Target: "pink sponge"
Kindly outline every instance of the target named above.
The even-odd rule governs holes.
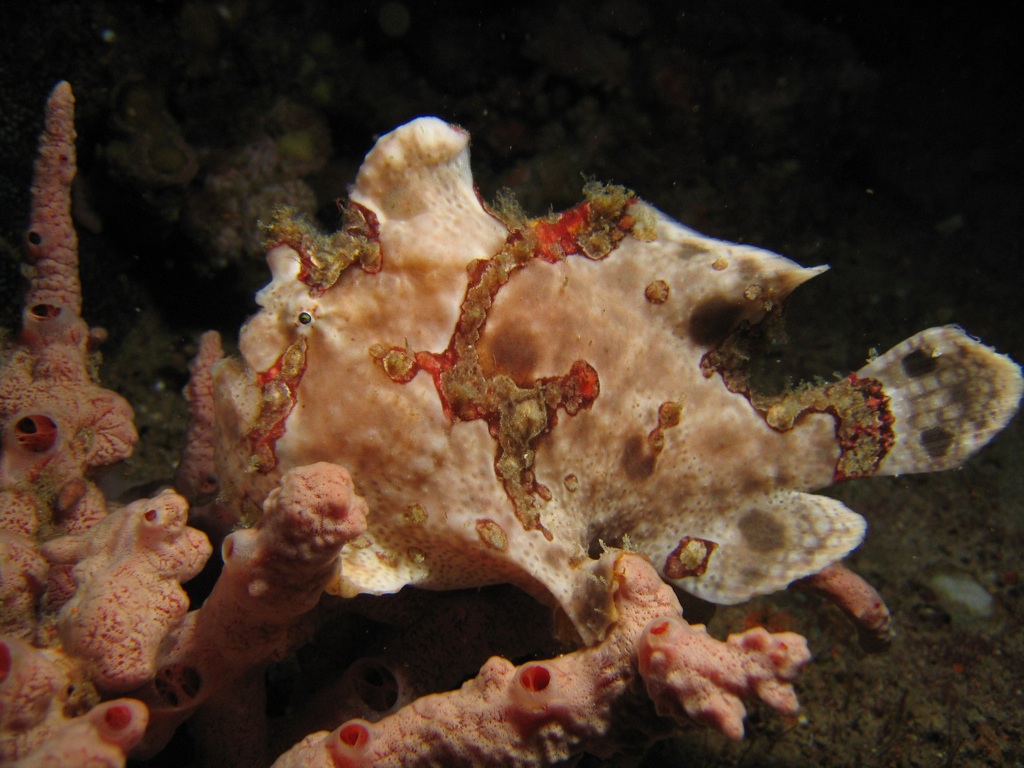
[[[79,589],[58,613],[57,626],[66,651],[85,660],[98,687],[105,691],[120,692],[135,688],[154,678],[159,644],[183,618],[190,604],[180,584],[197,575],[212,551],[205,535],[186,526],[188,504],[179,496],[167,490],[153,498],[137,501],[103,519],[87,532],[55,539],[42,546],[43,555],[53,564],[75,563],[71,574]]]
[[[712,727],[733,739],[742,738],[745,709],[741,699],[756,696],[773,708],[786,714],[796,714],[799,705],[791,683],[811,658],[805,638],[794,633],[771,634],[760,627],[729,636],[724,644],[710,637],[702,625],[690,625],[680,617],[670,616],[657,619],[649,624],[641,636],[638,652],[639,668],[658,714],[675,718],[680,724],[689,721]]]
[[[126,762],[126,753],[143,737],[148,721],[148,710],[141,702],[131,699],[116,699],[98,705],[82,716],[69,721],[52,735],[45,743],[12,766],[18,768],[65,768],[69,766],[87,766],[91,768],[122,768]]]

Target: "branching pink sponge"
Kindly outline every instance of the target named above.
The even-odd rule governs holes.
[[[225,568],[212,594],[204,604],[197,620],[197,631],[204,644],[216,649],[230,668],[242,669],[280,659],[293,647],[294,639],[290,634],[298,618],[313,608],[337,571],[337,560],[343,545],[365,531],[367,510],[364,500],[355,494],[349,473],[334,464],[320,463],[286,472],[279,487],[266,498],[261,523],[256,528],[238,530],[227,537],[221,549]]]
[[[71,766],[83,766],[89,768],[124,768],[125,756],[143,736],[148,720],[148,711],[141,702],[131,699],[115,699],[98,705],[84,715],[71,720],[58,730],[41,746],[22,759],[10,764],[11,768],[67,768]]]
[[[175,473],[174,482],[176,488],[190,503],[193,508],[210,503],[218,490],[214,456],[215,434],[215,423],[213,409],[213,387],[212,368],[224,355],[219,334],[212,331],[202,334],[198,343],[198,352],[189,365],[190,378],[183,393],[189,405],[189,422],[185,448]]]
[[[678,708],[661,706],[676,695],[688,700],[697,689],[708,699],[718,696],[721,700],[694,707],[695,718],[681,718],[685,723],[701,722],[734,737],[741,733],[742,705],[736,710],[737,697],[759,696],[770,706],[792,714],[798,707],[789,683],[809,657],[803,638],[787,633],[772,636],[762,630],[735,636],[723,644],[682,620],[677,599],[642,556],[622,554],[616,558],[611,575],[616,618],[606,638],[597,645],[544,661],[528,662],[518,667],[499,657],[488,660],[476,677],[454,692],[426,696],[375,723],[359,719],[346,722],[332,732],[311,735],[278,760],[273,767],[332,766],[336,768],[434,766],[545,766],[563,762],[583,752],[611,756],[622,744],[619,740],[645,733],[652,737],[669,731],[670,724],[658,715],[675,716]],[[680,641],[677,651],[669,638]]]
[[[760,627],[730,636],[724,644],[710,637],[702,625],[688,625],[681,617],[664,617],[650,623],[641,637],[638,651],[639,669],[645,680],[650,697],[660,715],[673,717],[682,724],[693,722],[711,727],[734,739],[742,737],[745,712],[742,699],[756,696],[773,708],[785,714],[796,714],[799,706],[792,684],[801,669],[811,658],[805,638],[794,633],[770,634]]]
[[[85,661],[99,689],[112,692],[128,691],[153,679],[159,646],[172,629],[182,620],[190,604],[181,584],[197,574],[212,551],[204,534],[186,526],[187,504],[179,495],[166,491],[151,499],[139,500],[109,515],[83,534],[70,535],[47,542],[41,550],[51,564],[73,564],[72,576],[78,589],[57,615],[57,626],[66,652]]]
[[[304,622],[337,572],[337,560],[343,546],[366,530],[366,504],[354,491],[351,479],[345,469],[325,462],[288,471],[264,503],[263,517],[257,527],[232,532],[222,544],[223,572],[200,610],[193,612],[178,634],[173,647],[160,657],[155,683],[142,693],[161,726],[151,739],[156,745],[168,738],[176,725],[199,710],[191,725],[208,755],[248,754],[257,761],[265,748],[266,722],[262,673],[270,663],[280,661],[307,640],[311,627]],[[226,732],[235,732],[236,742],[226,741]]]
[[[57,85],[47,103],[45,125],[34,170],[31,219],[25,239],[29,282],[18,345],[5,345],[0,352],[0,499],[4,507],[2,527],[32,535],[51,526],[67,532],[83,530],[105,514],[105,502],[92,485],[90,473],[97,468],[128,458],[137,438],[131,406],[117,394],[96,384],[90,369],[90,353],[103,332],[91,331],[81,316],[81,290],[79,286],[77,240],[70,213],[70,184],[76,173],[73,114],[74,99],[68,83]]]
[[[97,704],[84,676],[73,660],[58,651],[38,649],[13,637],[0,637],[0,764],[20,768],[62,768],[77,766],[122,768],[125,763],[125,756],[143,736],[148,722],[148,711],[143,703],[130,699],[117,699]]]
[[[24,756],[48,739],[67,720],[65,712],[68,707],[68,692],[74,683],[83,680],[72,661],[61,653],[37,648],[13,636],[0,636],[0,764]]]
[[[5,532],[0,528],[0,634],[9,634],[30,640],[35,634],[38,603],[46,583],[47,563],[38,553],[34,541],[23,535]]]

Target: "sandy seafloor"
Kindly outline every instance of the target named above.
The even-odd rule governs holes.
[[[71,80],[79,101],[81,183],[76,190],[87,320],[108,329],[103,378],[135,404],[142,439],[137,454],[107,485],[121,491],[169,477],[182,439],[185,412],[179,395],[197,333],[212,326],[232,339],[266,273],[256,256],[214,254],[184,215],[220,156],[244,142],[255,118],[282,96],[313,110],[310,120],[330,131],[328,164],[307,178],[325,221],[375,136],[418,114],[438,114],[472,132],[474,166],[484,198],[509,185],[531,213],[567,207],[578,200],[582,174],[627,185],[669,214],[705,233],[778,251],[806,265],[828,263],[833,268],[795,293],[786,318],[790,344],[774,350],[767,366],[792,376],[847,372],[918,329],[953,322],[1018,360],[1024,360],[1021,159],[1019,28],[1003,12],[974,4],[907,2],[590,2],[509,4],[406,2],[37,2],[5,10],[0,58],[1,292],[4,324],[12,324],[18,289],[16,257],[27,204],[25,190],[45,92],[59,78]],[[787,593],[716,612],[709,628],[720,637],[754,619],[806,634],[816,658],[797,685],[804,712],[795,720],[753,706],[742,743],[697,730],[653,747],[644,766],[1024,766],[1024,470],[1024,426],[1019,418],[967,467],[942,475],[863,481],[830,490],[868,519],[869,535],[847,562],[881,591],[893,612],[896,639],[886,654],[865,655],[839,612],[804,593]],[[164,96],[163,111],[201,162],[190,181],[166,184],[114,156],[127,131],[113,115],[132,85]],[[991,616],[975,618],[942,602],[928,586],[935,573],[965,574],[995,598]],[[152,765],[185,764],[171,755]]]

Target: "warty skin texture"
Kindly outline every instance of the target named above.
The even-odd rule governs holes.
[[[310,264],[352,260],[346,245],[320,250],[279,223],[268,229],[272,281],[257,296],[261,309],[240,332],[242,359],[224,363],[215,372],[221,480],[233,504],[256,506],[281,470],[319,460],[346,465],[372,511],[364,542],[344,553],[338,593],[391,593],[408,584],[443,590],[508,580],[566,612],[584,641],[593,642],[607,629],[608,602],[601,562],[590,558],[606,544],[638,549],[678,586],[712,602],[731,603],[780,589],[841,559],[862,540],[864,520],[837,501],[809,493],[843,477],[937,470],[955,466],[1005,424],[1016,408],[1021,389],[1019,368],[951,326],[920,333],[846,380],[796,393],[788,400],[762,402],[746,388],[727,344],[777,311],[790,291],[820,272],[763,250],[706,238],[616,188],[589,188],[583,205],[559,215],[530,221],[505,200],[488,209],[473,189],[466,133],[435,118],[420,118],[381,138],[363,164],[349,197],[373,224],[365,230],[381,250],[372,270],[352,265],[326,283],[312,278]],[[526,391],[589,370],[598,384],[580,407],[538,404]],[[518,258],[481,300],[475,293],[497,261]],[[448,367],[470,357],[472,376],[454,381]],[[265,416],[276,408],[272,438]],[[282,360],[291,373],[282,391]],[[268,378],[279,384],[269,400]]]

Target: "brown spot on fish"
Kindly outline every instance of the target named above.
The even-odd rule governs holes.
[[[787,546],[785,529],[771,514],[756,509],[749,512],[739,523],[740,532],[751,549],[760,552],[766,552],[779,551]]]
[[[485,330],[478,343],[479,359],[485,371],[491,375],[506,374],[519,386],[530,386],[537,377],[536,367],[539,357],[539,345],[535,335],[510,322],[497,328]]]
[[[969,405],[972,399],[972,394],[969,387],[964,382],[950,387],[947,391],[948,398],[952,404],[961,405]]]
[[[918,348],[902,359],[901,364],[905,374],[911,378],[917,378],[932,373],[938,366],[938,358],[933,355],[931,350]]]
[[[687,330],[689,337],[697,344],[701,346],[713,346],[723,341],[731,333],[738,323],[743,311],[743,305],[734,301],[721,297],[714,297],[695,307],[690,317]]]
[[[954,441],[954,435],[943,427],[937,426],[923,431],[920,436],[920,443],[927,453],[934,459],[942,458],[948,453]]]
[[[624,442],[621,460],[622,466],[628,479],[636,481],[643,480],[649,477],[654,471],[657,453],[650,450],[649,440],[643,435],[632,435]]]

